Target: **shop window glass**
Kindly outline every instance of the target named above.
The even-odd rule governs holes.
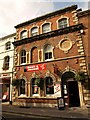
[[[54,94],[54,90],[53,79],[50,77],[46,77],[46,94]]]
[[[23,94],[25,94],[25,80],[23,79],[21,80],[20,81],[20,95]]]
[[[32,94],[38,94],[39,92],[37,84],[36,85],[37,80],[38,79],[34,78],[32,80]]]

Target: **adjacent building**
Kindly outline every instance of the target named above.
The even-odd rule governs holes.
[[[16,30],[16,39],[13,43],[15,48],[14,55],[14,66],[13,81],[12,100],[14,105],[28,106],[45,107],[56,107],[58,102],[57,103],[58,99],[61,105],[61,106],[70,107],[75,107],[82,106],[80,107],[87,105],[89,100],[87,96],[89,95],[88,85],[89,73],[88,60],[89,56],[88,47],[88,21],[90,12],[89,10],[85,11],[81,11],[81,10],[77,8],[77,4],[72,6],[68,7],[48,14],[38,17],[15,26]]]
[[[12,43],[13,41],[14,43],[15,33],[14,33],[12,34],[11,34],[7,36],[0,38],[0,92],[2,89],[2,99],[5,101],[12,101],[11,98],[12,100],[11,96],[12,88],[12,83],[13,69],[13,63],[14,51],[14,47]],[[1,97],[1,93],[0,95]]]

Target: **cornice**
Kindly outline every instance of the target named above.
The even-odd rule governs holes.
[[[88,15],[90,15],[90,8],[89,10],[83,11],[78,13],[78,17],[82,17]]]

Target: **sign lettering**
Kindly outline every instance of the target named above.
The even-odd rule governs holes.
[[[40,70],[45,70],[46,69],[46,65],[44,64],[39,64],[41,65],[37,64],[39,65],[35,65],[27,66],[26,69],[27,73],[28,72]]]

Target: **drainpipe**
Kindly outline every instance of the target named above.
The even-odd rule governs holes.
[[[13,72],[12,73],[12,74],[10,82],[10,105],[12,105],[12,82]],[[12,70],[13,71],[13,67]]]

